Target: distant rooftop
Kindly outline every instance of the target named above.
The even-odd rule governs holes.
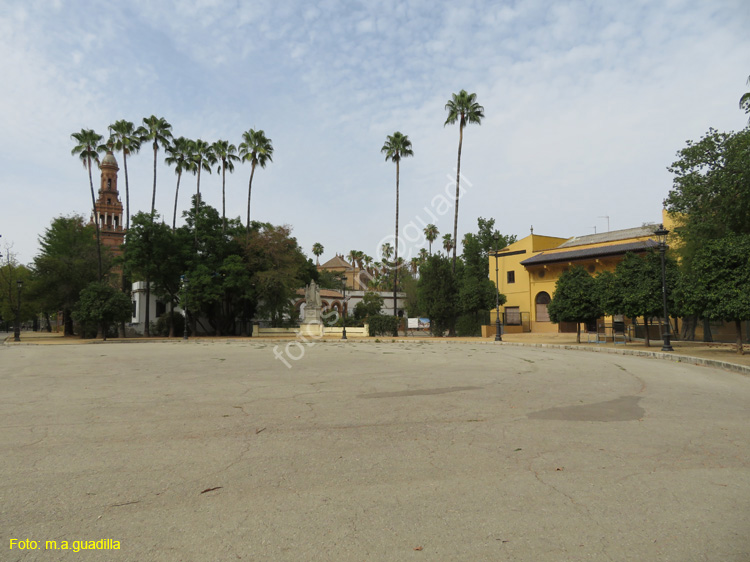
[[[325,269],[341,268],[352,269],[352,265],[346,262],[341,256],[337,255],[333,258],[332,258],[320,266],[318,267]]]
[[[594,234],[584,236],[574,237],[557,247],[559,248],[566,248],[590,244],[613,242],[620,240],[652,236],[659,225],[650,223],[639,227]]]
[[[628,252],[644,252],[650,249],[658,248],[658,243],[652,240],[641,241],[589,248],[559,252],[558,251],[544,252],[520,262],[524,266],[540,265],[564,262],[568,262],[623,255]]]

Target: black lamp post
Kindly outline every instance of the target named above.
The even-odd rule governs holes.
[[[346,327],[346,276],[344,276],[343,293],[342,311],[343,317],[343,321],[342,340],[347,340]]]
[[[667,302],[666,275],[666,264],[665,260],[666,246],[667,248],[666,242],[669,231],[665,229],[663,225],[660,224],[658,229],[653,233],[659,238],[659,246],[661,258],[662,283],[663,301],[664,315],[666,322],[666,329],[663,334],[663,344],[662,351],[674,351],[671,345],[671,340],[670,323]]]
[[[184,325],[183,340],[188,340],[188,290],[189,282],[187,277],[184,275],[181,277],[183,288],[185,300],[184,312],[185,320]]]
[[[20,342],[20,329],[21,307],[21,292],[23,284],[23,280],[17,280],[17,302],[16,319],[16,323],[14,333],[14,342]]]
[[[502,341],[501,330],[500,314],[499,301],[499,275],[498,258],[499,250],[497,247],[499,243],[499,234],[495,233],[494,237],[496,247],[494,252],[491,253],[495,256],[496,266],[496,330],[495,341]]]

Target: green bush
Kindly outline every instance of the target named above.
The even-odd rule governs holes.
[[[398,336],[398,329],[401,322],[401,318],[392,316],[382,315],[376,315],[370,317],[368,321],[369,323],[369,335],[371,336],[388,335],[396,337]]]
[[[167,337],[169,334],[169,317],[170,313],[166,312],[158,318],[155,324],[151,324],[150,334],[162,337]],[[181,312],[174,312],[174,333],[175,337],[183,337],[184,331],[185,319]]]

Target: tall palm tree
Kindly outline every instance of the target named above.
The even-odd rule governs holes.
[[[425,227],[424,232],[425,237],[429,244],[429,252],[431,256],[431,245],[437,238],[439,234],[438,228],[433,224],[429,224]]]
[[[745,110],[746,113],[750,114],[750,92],[746,92],[748,93],[743,94],[740,100],[739,104],[740,108]],[[749,75],[747,82],[748,85],[750,85],[750,77]],[[750,119],[749,117],[748,122],[750,126]]]
[[[450,233],[446,233],[442,238],[443,242],[443,246],[447,254],[450,254],[451,250],[456,248],[456,246],[452,237]],[[455,251],[454,254],[455,256]]]
[[[347,259],[352,266],[354,266],[356,262],[357,258],[358,252],[357,250],[350,250],[350,251],[347,255]]]
[[[201,171],[212,172],[212,167],[217,161],[210,144],[200,139],[194,140],[190,144],[192,163],[192,171],[197,177],[195,205],[195,222],[194,226],[195,236],[195,243],[198,244],[198,211],[201,198],[200,189]]]
[[[157,163],[158,151],[160,144],[164,149],[168,146],[172,137],[171,126],[164,118],[153,116],[143,118],[141,126],[137,129],[136,133],[140,138],[141,143],[151,142],[154,154],[152,202],[150,216],[153,223],[155,211],[155,200],[157,180]],[[145,281],[146,287],[146,299],[144,336],[150,337],[150,298],[151,292],[150,277],[147,273]]]
[[[410,262],[411,270],[412,275],[416,276],[417,274],[420,263],[420,258],[415,256],[411,258]]]
[[[92,209],[93,217],[96,229],[97,243],[98,271],[98,278],[101,282],[103,278],[99,221],[96,211],[96,199],[93,186],[92,171],[92,160],[99,163],[99,152],[102,152],[103,148],[100,144],[103,137],[95,132],[91,129],[83,129],[79,132],[70,135],[77,143],[70,153],[73,155],[78,155],[84,167],[88,169],[92,202]]]
[[[153,218],[155,210],[156,180],[157,180],[157,158],[159,146],[166,149],[169,146],[172,135],[171,130],[172,126],[164,118],[152,116],[143,119],[143,125],[138,128],[137,133],[142,143],[148,142],[152,143],[154,153],[153,176],[153,184],[151,214]]]
[[[319,259],[320,255],[322,255],[324,251],[324,247],[321,243],[317,242],[313,244],[312,251],[313,253],[316,257],[316,265],[319,265]]]
[[[394,241],[395,251],[395,261],[398,262],[399,235],[398,227],[399,215],[399,191],[400,169],[400,159],[406,157],[413,156],[412,144],[407,135],[403,135],[400,131],[396,131],[393,135],[389,135],[380,152],[384,153],[386,161],[390,160],[396,164],[396,202],[395,225],[395,237]],[[397,288],[398,272],[397,268],[394,272],[393,303],[394,301],[394,316],[397,315]]]
[[[222,232],[226,232],[225,199],[225,179],[226,171],[229,170],[231,174],[234,170],[234,162],[239,160],[239,156],[237,156],[237,147],[225,140],[218,140],[212,144],[212,150],[215,156],[220,163],[218,170],[222,173]]]
[[[250,227],[250,210],[252,183],[255,169],[258,164],[264,169],[268,162],[273,162],[272,158],[274,150],[271,139],[267,138],[263,130],[258,130],[250,129],[242,134],[243,141],[239,146],[239,154],[243,162],[248,161],[251,163],[251,171],[248,189],[247,228],[247,236],[249,239]]]
[[[133,123],[125,120],[119,120],[109,126],[110,134],[109,143],[113,150],[121,151],[123,159],[126,193],[126,224],[125,226],[126,232],[129,228],[129,220],[130,216],[129,207],[129,185],[127,161],[127,156],[131,154],[135,154],[139,152],[141,145],[140,137],[137,133]]]
[[[173,232],[176,228],[176,215],[181,177],[183,172],[194,172],[195,164],[192,159],[192,141],[184,137],[173,139],[171,143],[165,150],[168,155],[165,159],[165,163],[175,167],[175,173],[177,176],[177,182],[175,194],[175,201],[173,215]]]
[[[463,131],[465,126],[472,123],[481,124],[481,121],[484,116],[484,108],[476,102],[476,93],[468,94],[465,90],[461,90],[458,94],[452,94],[452,98],[448,102],[445,107],[448,112],[448,116],[443,126],[454,123],[458,120],[460,133],[458,149],[455,206],[453,240],[457,240],[457,229],[459,206],[460,172],[461,156],[463,137]],[[453,270],[455,273],[456,263],[456,246],[454,242],[453,249]]]

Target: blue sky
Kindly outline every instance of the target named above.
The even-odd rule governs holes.
[[[308,256],[315,241],[325,245],[323,260],[355,248],[376,257],[381,242],[394,231],[395,167],[379,153],[387,135],[399,130],[412,140],[415,156],[401,162],[401,227],[436,221],[441,233],[452,232],[453,211],[436,213],[439,197],[455,179],[458,126],[444,126],[446,101],[461,88],[475,93],[486,114],[483,124],[466,128],[461,166],[468,186],[460,202],[459,235],[476,229],[476,217],[495,218],[502,233],[525,236],[533,224],[535,233],[557,236],[583,235],[608,229],[627,228],[659,220],[661,205],[672,184],[667,168],[687,139],[697,139],[709,129],[736,130],[746,126],[747,116],[737,108],[750,71],[750,3],[743,0],[456,2],[295,2],[218,0],[102,2],[5,0],[0,7],[0,96],[0,246],[10,245],[22,264],[33,260],[39,235],[56,215],[91,212],[88,179],[78,160],[70,155],[72,133],[88,127],[106,135],[108,125],[121,118],[137,123],[151,114],[167,118],[177,136],[239,143],[243,130],[262,128],[275,146],[274,163],[255,173],[251,218],[290,226]],[[153,154],[147,149],[129,160],[132,212],[150,208]],[[249,166],[243,164],[227,179],[228,215],[245,217]],[[171,216],[176,178],[160,157],[156,207],[164,215]],[[209,204],[221,208],[221,180],[216,173],[201,178],[201,190]],[[191,176],[182,182],[179,212],[187,207],[196,182]]]

